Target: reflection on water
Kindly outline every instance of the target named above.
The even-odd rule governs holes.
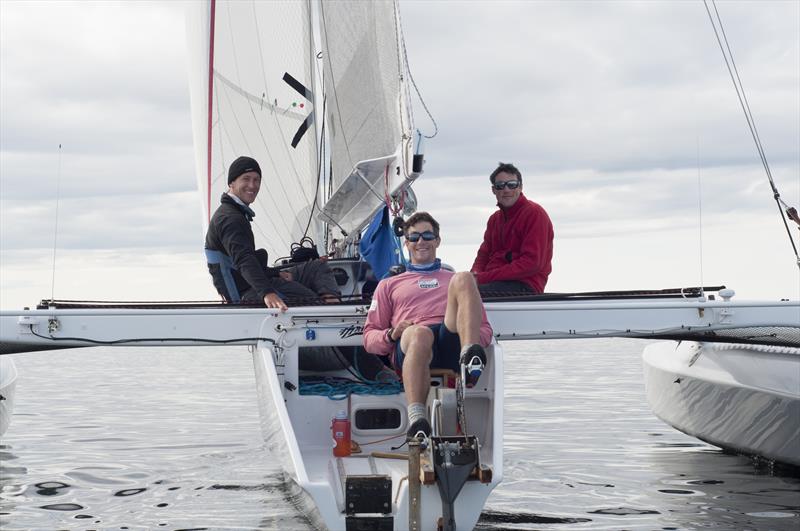
[[[101,348],[14,356],[20,371],[15,417],[0,447],[0,527],[5,530],[40,529],[309,529],[307,519],[293,506],[294,498],[277,465],[264,450],[260,438],[251,359],[245,348],[232,347],[196,349]],[[645,343],[630,339],[507,343],[505,481],[492,495],[477,527],[482,530],[560,529],[800,529],[800,480],[795,470],[777,469],[723,452],[675,431],[652,416],[644,400],[640,353]]]

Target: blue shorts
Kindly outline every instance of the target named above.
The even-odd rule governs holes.
[[[460,370],[460,353],[461,347],[459,335],[448,330],[444,323],[427,325],[429,329],[433,332],[434,338],[432,349],[432,360],[430,364],[430,368],[449,369],[455,371],[457,374]],[[392,366],[399,372],[401,371],[405,355],[400,346],[400,341],[398,341],[392,356]]]

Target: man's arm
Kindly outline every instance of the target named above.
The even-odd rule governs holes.
[[[492,252],[491,224],[492,220],[492,216],[490,216],[484,233],[483,240],[478,250],[477,255],[471,268],[470,271],[474,273],[479,273],[484,271]]]
[[[388,334],[391,328],[392,306],[387,288],[388,282],[382,281],[378,285],[373,295],[372,303],[368,312],[364,330],[363,340],[364,348],[371,353],[381,355],[386,355],[391,354],[395,347],[396,342],[389,339]]]
[[[524,235],[520,249],[517,253],[512,253],[511,261],[501,266],[487,271],[480,272],[476,275],[479,285],[494,281],[513,280],[518,280],[535,274],[548,266],[552,257],[548,251],[552,247],[553,233],[552,224],[545,211],[541,209],[526,219],[521,228]]]
[[[245,280],[262,298],[276,292],[269,281],[265,270],[257,258],[255,250],[246,235],[250,228],[247,221],[243,219],[241,221],[228,218],[221,223],[218,231],[224,251],[231,259],[234,265]]]

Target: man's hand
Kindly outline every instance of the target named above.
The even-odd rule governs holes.
[[[328,304],[337,303],[341,301],[340,297],[337,296],[333,294],[327,293],[329,294],[324,294],[320,295],[320,296],[324,303]]]
[[[293,281],[293,276],[291,272],[289,271],[283,270],[279,272],[280,279],[281,278],[287,281]]]
[[[269,308],[278,308],[281,312],[285,312],[288,308],[284,302],[275,292],[265,295],[263,300],[266,307]]]
[[[391,338],[395,342],[400,340],[405,329],[414,324],[413,321],[408,320],[404,320],[399,323],[394,327],[392,331]]]

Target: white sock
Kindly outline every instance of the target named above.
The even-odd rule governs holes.
[[[408,418],[409,426],[413,425],[416,421],[422,418],[426,418],[426,408],[424,404],[420,403],[412,403],[407,406]]]

